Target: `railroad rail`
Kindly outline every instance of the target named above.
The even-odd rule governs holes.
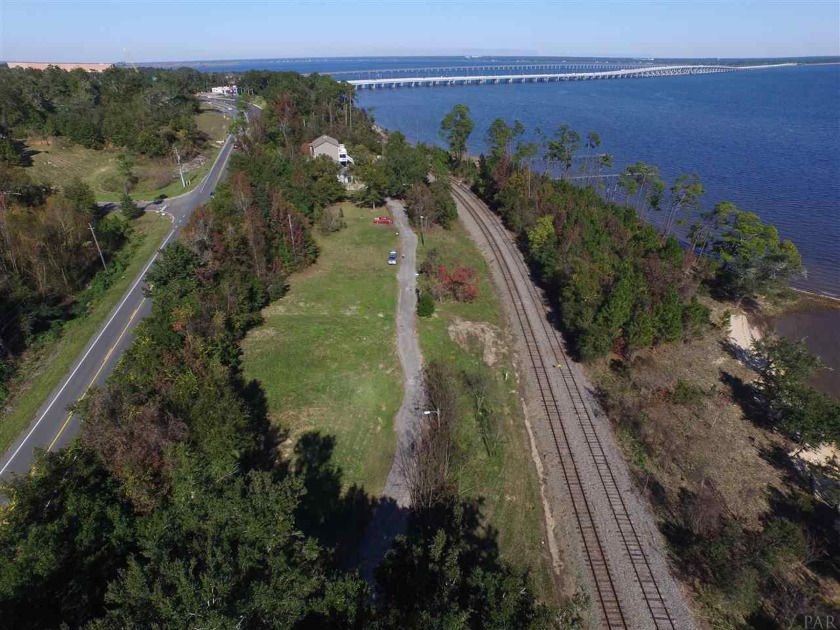
[[[592,416],[584,401],[581,385],[569,366],[569,361],[560,334],[547,318],[545,302],[531,281],[517,282],[517,278],[529,278],[529,272],[519,252],[497,217],[480,207],[460,183],[453,181],[453,196],[470,215],[485,236],[514,308],[516,319],[512,324],[519,327],[525,342],[528,362],[538,388],[544,413],[548,422],[580,538],[581,547],[594,590],[593,597],[602,627],[613,629],[635,628],[627,614],[628,597],[638,596],[623,589],[605,550],[604,536],[594,515],[593,500],[584,489],[579,459],[582,453],[573,454],[568,431],[576,424],[584,435],[588,453],[597,471],[597,481],[606,498],[610,513],[621,539],[621,548],[633,569],[633,578],[638,586],[650,622],[656,630],[677,629],[674,616],[669,610],[646,553],[607,459]],[[559,379],[552,379],[550,375],[559,375]]]
[[[586,72],[526,74],[522,73],[502,75],[450,75],[353,79],[346,82],[360,90],[392,89],[411,87],[424,87],[503,84],[544,83],[567,81],[604,80],[677,76],[721,73],[783,67],[797,64],[787,63],[750,66],[709,65],[688,65],[654,66]]]

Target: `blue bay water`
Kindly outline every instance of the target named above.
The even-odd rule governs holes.
[[[657,165],[667,181],[683,173],[700,173],[706,192],[702,202],[706,208],[726,199],[776,225],[783,237],[793,240],[803,255],[809,276],[796,282],[799,287],[832,295],[840,295],[840,65],[822,65],[679,77],[607,81],[401,89],[358,92],[359,105],[372,110],[382,127],[401,130],[411,140],[442,144],[438,134],[439,121],[457,103],[467,104],[477,125],[468,145],[471,153],[483,152],[485,131],[494,118],[520,119],[531,133],[538,127],[551,134],[564,121],[583,134],[592,129],[600,133],[603,143],[600,150],[614,155],[616,171],[638,160]]]
[[[699,172],[706,191],[702,204],[706,209],[721,201],[732,201],[743,209],[754,211],[798,246],[809,274],[795,283],[800,288],[840,297],[840,65],[804,65],[792,67],[696,76],[626,80],[401,89],[357,92],[358,104],[373,111],[380,126],[401,131],[411,140],[443,145],[437,133],[441,118],[457,103],[469,104],[476,126],[469,144],[470,153],[483,152],[485,131],[494,118],[520,119],[532,136],[537,127],[550,134],[563,122],[583,133],[597,130],[603,141],[600,150],[614,155],[614,172],[638,160],[657,165],[667,181],[683,173]],[[204,71],[285,70],[334,74],[338,80],[359,77],[423,75],[423,69],[490,65],[579,63],[593,60],[552,58],[374,57],[247,60],[185,63]],[[458,70],[458,74],[495,74],[487,70]],[[612,60],[617,66],[639,60]]]
[[[614,155],[616,172],[638,160],[657,165],[668,180],[682,173],[699,172],[707,192],[702,204],[707,208],[722,200],[731,201],[777,226],[782,236],[796,242],[810,274],[796,283],[800,288],[835,296],[840,295],[840,65],[805,66],[683,77],[542,84],[422,88],[357,92],[359,105],[371,109],[382,127],[402,131],[411,140],[443,145],[437,133],[441,118],[457,103],[469,104],[476,126],[469,147],[471,153],[483,152],[485,131],[494,118],[520,119],[532,135],[537,126],[550,133],[566,121],[583,134],[593,129],[602,135],[602,150]],[[556,58],[381,57],[250,60],[182,64],[207,71],[286,70],[335,74],[336,79],[421,75],[424,68],[560,63],[567,60]],[[840,309],[817,310],[787,315],[774,325],[777,332],[793,338],[805,338],[811,350],[819,354],[830,370],[816,384],[824,391],[840,399]],[[498,74],[492,71],[475,69],[458,74]],[[620,60],[632,64],[638,60]]]

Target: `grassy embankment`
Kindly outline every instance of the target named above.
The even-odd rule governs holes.
[[[32,165],[26,168],[27,173],[36,181],[45,181],[60,188],[62,184],[78,178],[92,186],[98,202],[118,201],[122,193],[122,185],[116,167],[116,159],[123,151],[110,149],[94,150],[71,144],[60,138],[30,139],[26,148],[32,152]],[[181,185],[176,165],[170,157],[154,159],[142,156],[133,156],[135,164],[134,171],[139,180],[131,194],[135,200],[150,200],[161,195],[174,196],[187,192],[206,175],[226,135],[231,119],[213,109],[205,108],[196,117],[197,126],[208,135],[209,141],[207,147],[202,151],[203,163],[199,166],[199,160],[194,159],[189,162],[190,169],[185,171],[185,176],[191,183],[185,190]]]
[[[529,568],[533,574],[538,595],[543,601],[557,602],[557,590],[551,575],[551,557],[544,539],[544,524],[539,486],[525,425],[512,363],[509,333],[506,329],[499,299],[484,258],[469,237],[461,223],[457,222],[450,230],[435,228],[425,233],[425,244],[418,248],[418,262],[422,262],[429,250],[436,249],[442,263],[452,272],[456,263],[478,270],[480,296],[472,303],[447,302],[438,305],[432,318],[419,318],[418,329],[421,348],[425,361],[436,359],[446,362],[460,375],[461,415],[457,430],[460,458],[456,480],[460,492],[464,497],[482,498],[485,522],[498,531],[498,541],[503,558],[517,566]],[[469,392],[468,379],[481,390],[488,416],[482,429],[475,408],[475,396]]]
[[[327,236],[317,236],[321,253],[315,266],[290,278],[289,294],[264,310],[265,324],[251,331],[242,343],[245,377],[259,380],[266,393],[271,420],[289,435],[284,447],[291,451],[298,436],[313,430],[336,437],[334,461],[342,470],[344,486],[362,485],[369,495],[378,495],[384,485],[395,446],[393,419],[402,401],[402,374],[395,348],[395,319],[397,292],[395,269],[386,264],[388,251],[399,244],[394,229],[371,224],[377,212],[345,204],[343,208],[347,228]]]
[[[152,213],[148,213],[132,222],[133,232],[121,255],[126,265],[124,270],[92,303],[86,315],[67,322],[63,328],[62,335],[56,342],[40,344],[30,348],[20,362],[16,376],[10,387],[11,394],[2,411],[0,422],[0,451],[5,451],[32,420],[40,407],[69,370],[78,356],[114,308],[158,247],[170,228],[170,219]]]

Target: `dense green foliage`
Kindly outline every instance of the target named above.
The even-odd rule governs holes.
[[[17,201],[18,197],[0,193],[0,354],[4,367],[0,383],[11,375],[15,358],[41,335],[57,333],[63,323],[77,314],[74,298],[91,280],[97,272],[104,274],[90,227],[95,230],[106,261],[112,261],[125,241],[129,228],[126,222],[112,219],[104,220],[94,201],[93,193],[88,186],[79,181],[69,182],[63,193],[53,195],[33,206]]]
[[[0,136],[33,133],[64,137],[87,148],[101,148],[107,145],[125,147],[137,153],[156,156],[169,154],[176,145],[186,156],[201,147],[206,139],[196,126],[194,115],[198,110],[198,103],[193,94],[204,87],[206,77],[194,70],[186,68],[175,70],[146,69],[138,70],[122,67],[112,67],[100,73],[79,70],[67,71],[52,67],[43,71],[14,68],[0,68]]]
[[[598,177],[602,168],[611,164],[611,156],[592,153],[601,145],[600,135],[589,131],[585,140],[566,124],[559,127],[554,137],[542,138],[543,160],[547,170],[556,165],[562,176],[560,180],[537,174],[522,163],[540,152],[540,145],[517,141],[525,130],[518,120],[512,126],[497,118],[487,132],[488,156],[482,156],[475,189],[520,237],[520,241],[546,288],[558,305],[564,328],[570,333],[575,350],[586,360],[611,352],[631,353],[660,342],[674,342],[700,334],[707,323],[707,311],[695,298],[700,282],[713,275],[716,290],[737,298],[776,293],[785,288],[789,280],[803,271],[801,259],[793,243],[781,240],[774,227],[762,223],[756,214],[740,211],[731,203],[718,204],[712,212],[699,213],[699,199],[704,191],[697,174],[678,176],[670,188],[660,179],[658,169],[640,162],[625,169],[614,186],[606,187]],[[683,214],[699,217],[689,232],[690,248],[683,248],[673,234]],[[651,211],[665,213],[660,231],[643,221]],[[576,180],[584,186],[573,183],[571,173],[578,157],[582,158]],[[620,204],[620,189],[625,193]]]
[[[608,202],[591,188],[584,189],[565,181],[557,181],[522,167],[505,152],[506,141],[499,144],[494,158],[482,158],[477,190],[517,233],[550,296],[558,303],[564,327],[570,333],[574,349],[585,359],[595,358],[611,351],[632,352],[662,341],[676,341],[693,334],[704,317],[704,309],[694,299],[698,281],[687,270],[692,260],[674,238],[664,238],[652,227],[639,220],[632,208]]]
[[[390,133],[386,142],[382,145],[383,155],[363,158],[356,171],[366,186],[359,193],[358,200],[363,205],[374,205],[383,203],[386,197],[404,197],[415,186],[425,183],[429,168],[426,148],[422,146],[416,147],[409,144],[401,132]]]
[[[440,128],[440,134],[447,142],[451,156],[457,161],[463,160],[465,155],[467,142],[474,128],[474,123],[470,117],[470,111],[468,106],[461,104],[456,104],[451,111],[446,114],[441,123]]]
[[[432,316],[435,311],[435,301],[432,295],[427,291],[421,291],[418,298],[417,305],[417,312],[418,316],[427,318]]]
[[[798,440],[807,444],[840,443],[840,403],[815,389],[807,381],[821,366],[819,359],[808,351],[803,342],[777,337],[770,337],[757,341],[753,350],[761,366],[757,386],[765,402],[768,417],[779,424],[786,432],[796,435]]]
[[[168,248],[148,276],[148,295],[153,298],[153,313],[137,328],[136,339],[105,388],[87,397],[80,411],[83,421],[81,444],[73,449],[90,464],[75,483],[53,489],[70,502],[95,500],[87,493],[107,487],[109,501],[124,508],[125,522],[112,526],[113,510],[86,510],[92,531],[115,529],[126,538],[118,549],[112,544],[104,554],[111,569],[103,572],[94,562],[74,566],[74,578],[85,583],[85,600],[52,607],[53,618],[68,620],[76,605],[81,622],[102,614],[107,591],[108,616],[101,622],[104,628],[136,624],[182,625],[188,616],[218,626],[246,618],[250,627],[275,627],[279,620],[291,626],[310,615],[331,614],[325,599],[325,564],[318,546],[298,534],[292,523],[301,490],[296,481],[279,479],[280,473],[264,449],[269,433],[266,418],[249,407],[244,383],[239,380],[237,341],[256,320],[270,295],[282,292],[285,275],[311,262],[315,254],[305,218],[264,180],[250,179],[240,170],[211,207],[197,210],[180,241]],[[17,508],[23,495],[34,501],[51,502],[50,493],[31,488],[44,483],[44,472],[30,480],[20,480],[12,490],[12,515],[31,531],[37,524]],[[15,606],[43,591],[44,583],[31,578],[8,585],[2,599]],[[240,214],[233,199],[253,189],[264,189],[267,207],[256,198]],[[54,590],[65,588],[61,565],[42,557],[47,578],[57,583]],[[6,564],[0,574],[12,575],[10,567],[26,538],[3,545]],[[68,525],[62,553],[85,558],[90,555],[69,536],[75,530]],[[64,453],[46,458],[45,471],[55,466],[79,467]],[[68,518],[63,511],[50,518],[42,515],[44,532],[55,531],[55,518]],[[96,539],[97,546],[107,546],[109,539]],[[7,527],[4,534],[15,535],[15,527]],[[342,589],[340,578],[331,588]]]
[[[410,222],[421,230],[435,224],[449,228],[457,218],[457,211],[448,181],[447,160],[439,149],[434,149],[422,144],[415,146],[410,145],[402,133],[394,132],[389,134],[381,156],[369,156],[363,159],[355,171],[364,183],[364,188],[359,191],[357,199],[360,204],[373,206],[383,203],[386,197],[405,198],[407,212]]]
[[[299,153],[302,145],[313,140],[323,134],[327,134],[346,144],[352,155],[358,150],[378,151],[381,145],[381,138],[374,129],[370,116],[353,105],[355,94],[353,86],[343,82],[338,82],[327,76],[314,74],[304,76],[294,72],[277,72],[254,70],[243,73],[238,79],[238,85],[243,90],[263,97],[268,103],[263,120],[252,124],[252,136],[259,141],[268,140],[283,148],[289,155]]]
[[[437,179],[429,185],[424,181],[414,184],[408,192],[405,199],[408,216],[412,224],[422,229],[437,224],[445,228],[451,227],[457,219],[457,209],[452,196],[450,185],[448,179]]]
[[[40,336],[58,337],[62,324],[77,313],[77,297],[98,271],[106,283],[113,276],[102,269],[90,227],[94,230],[112,273],[120,272],[113,264],[127,236],[128,222],[102,218],[92,190],[81,181],[60,182],[61,195],[44,183],[34,184],[23,167],[31,162],[19,138],[32,134],[58,136],[89,148],[122,147],[130,151],[155,156],[169,155],[176,147],[185,158],[199,151],[207,141],[194,122],[199,105],[193,93],[204,87],[208,78],[193,70],[136,70],[117,66],[100,73],[77,70],[67,72],[54,66],[44,71],[0,68],[0,278],[0,400],[6,397],[5,381],[14,373],[15,359]],[[121,205],[124,218],[131,220],[143,213],[127,194],[136,182],[131,154],[118,155],[118,171],[124,193]]]
[[[378,569],[378,578],[383,626],[395,628],[535,628],[561,627],[552,609],[537,605],[527,577],[500,560],[496,549],[481,536],[480,517],[473,504],[451,501],[417,513],[412,522],[412,528],[407,537],[399,537]]]
[[[804,269],[800,255],[795,246],[790,240],[782,240],[774,226],[765,223],[754,213],[739,210],[734,204],[724,202],[716,206],[712,212],[702,214],[703,223],[696,227],[693,235],[695,239],[703,239],[702,249],[709,243],[710,251],[720,260],[717,274],[718,288],[727,296],[738,299],[754,297],[759,294],[774,295],[786,289],[790,280],[803,273]]]
[[[120,203],[120,211],[127,221],[129,220],[137,218],[143,214],[143,211],[127,192],[122,197]]]
[[[687,528],[677,546],[682,565],[687,574],[713,587],[717,597],[706,602],[717,609],[730,624],[736,620],[741,620],[741,627],[787,627],[799,620],[805,611],[816,610],[815,603],[801,593],[789,573],[791,565],[805,560],[808,553],[806,534],[794,521],[779,517],[770,517],[757,531],[736,520],[724,519],[709,503],[695,497],[686,498],[683,517],[692,527]],[[704,515],[699,512],[702,508],[710,510]]]

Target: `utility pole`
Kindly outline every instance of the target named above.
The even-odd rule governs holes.
[[[179,169],[179,173],[183,188],[187,187],[184,176],[183,169],[179,152],[176,146],[174,150],[178,164]]]
[[[96,236],[94,228],[90,222],[88,225],[91,232],[96,246],[102,263],[103,267],[106,272],[108,271],[106,263],[101,249],[99,245],[98,240]]]
[[[291,214],[287,215],[290,231],[290,241],[292,246],[293,252],[293,256],[297,257],[296,256],[296,250],[294,240],[294,236],[292,223]]]

